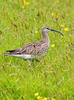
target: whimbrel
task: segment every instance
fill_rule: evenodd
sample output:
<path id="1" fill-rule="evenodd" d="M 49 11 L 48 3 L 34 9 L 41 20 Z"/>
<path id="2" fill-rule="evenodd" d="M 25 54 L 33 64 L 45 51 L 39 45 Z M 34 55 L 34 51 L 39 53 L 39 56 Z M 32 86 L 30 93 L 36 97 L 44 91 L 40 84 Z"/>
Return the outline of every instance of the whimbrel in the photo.
<path id="1" fill-rule="evenodd" d="M 25 60 L 34 60 L 38 61 L 37 57 L 39 57 L 43 56 L 47 53 L 49 46 L 50 42 L 49 37 L 47 33 L 47 32 L 52 31 L 58 32 L 59 33 L 63 36 L 64 35 L 60 32 L 56 30 L 50 28 L 46 26 L 45 25 L 42 29 L 42 33 L 43 39 L 37 42 L 33 42 L 25 45 L 22 47 L 15 50 L 11 50 L 7 51 L 6 57 L 7 56 L 11 56 L 20 57 L 24 59 Z"/>

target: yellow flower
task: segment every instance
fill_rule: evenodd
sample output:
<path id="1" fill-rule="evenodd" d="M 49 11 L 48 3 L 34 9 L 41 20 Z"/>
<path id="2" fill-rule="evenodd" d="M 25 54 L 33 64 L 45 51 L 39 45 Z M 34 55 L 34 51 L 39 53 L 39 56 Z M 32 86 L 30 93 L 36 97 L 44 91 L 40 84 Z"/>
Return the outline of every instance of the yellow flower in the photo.
<path id="1" fill-rule="evenodd" d="M 31 3 L 26 1 L 26 0 L 24 0 L 24 5 L 29 5 Z"/>
<path id="2" fill-rule="evenodd" d="M 53 11 L 51 14 L 52 18 L 54 15 Z"/>
<path id="3" fill-rule="evenodd" d="M 31 2 L 26 2 L 26 5 L 29 5 L 30 3 Z"/>
<path id="4" fill-rule="evenodd" d="M 24 0 L 24 4 L 27 2 Z"/>
<path id="5" fill-rule="evenodd" d="M 24 6 L 21 7 L 24 8 Z"/>
<path id="6" fill-rule="evenodd" d="M 36 93 L 33 95 L 37 96 L 40 94 Z"/>
<path id="7" fill-rule="evenodd" d="M 39 96 L 37 96 L 37 100 L 40 100 L 41 97 Z"/>
<path id="8" fill-rule="evenodd" d="M 64 28 L 64 31 L 69 31 L 69 29 L 68 28 Z"/>
<path id="9" fill-rule="evenodd" d="M 52 98 L 52 100 L 57 100 L 54 98 Z"/>
<path id="10" fill-rule="evenodd" d="M 60 27 L 64 27 L 63 23 L 62 25 L 61 23 Z"/>
<path id="11" fill-rule="evenodd" d="M 43 100 L 47 100 L 47 98 L 45 96 Z"/>
<path id="12" fill-rule="evenodd" d="M 52 44 L 51 46 L 52 48 L 55 47 L 55 44 Z"/>
<path id="13" fill-rule="evenodd" d="M 24 5 L 22 7 L 23 9 L 25 5 L 29 5 L 30 3 L 31 2 L 26 2 L 26 0 L 24 0 Z"/>

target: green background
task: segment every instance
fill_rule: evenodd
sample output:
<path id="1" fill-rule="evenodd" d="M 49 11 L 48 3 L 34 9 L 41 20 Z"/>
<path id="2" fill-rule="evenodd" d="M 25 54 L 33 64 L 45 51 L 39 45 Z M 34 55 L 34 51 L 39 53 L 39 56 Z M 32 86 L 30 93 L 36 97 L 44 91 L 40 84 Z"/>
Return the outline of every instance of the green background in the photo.
<path id="1" fill-rule="evenodd" d="M 48 100 L 52 100 L 52 98 L 55 98 L 55 100 L 73 100 L 73 73 L 74 70 L 73 65 L 73 56 L 72 58 L 73 52 L 73 20 L 74 16 L 73 3 L 74 0 L 31 0 L 26 1 L 31 3 L 29 5 L 25 4 L 23 9 L 22 7 L 23 5 L 23 1 L 19 0 L 0 0 L 0 100 L 37 100 L 37 97 L 34 97 L 35 93 L 39 93 L 39 95 L 41 98 L 41 100 L 45 97 L 49 98 L 48 99 Z M 43 26 L 48 26 L 61 32 L 64 34 L 64 38 L 59 34 L 55 32 L 49 32 L 48 34 L 50 38 L 50 47 L 45 57 L 41 57 L 40 59 L 40 63 L 33 61 L 35 62 L 29 62 L 19 58 L 11 57 L 7 57 L 3 56 L 6 51 L 8 50 L 12 50 L 20 47 L 28 43 L 41 40 L 42 38 L 41 30 Z M 66 28 L 70 29 L 67 31 L 63 30 Z M 53 48 L 52 44 L 53 45 L 55 46 Z"/>

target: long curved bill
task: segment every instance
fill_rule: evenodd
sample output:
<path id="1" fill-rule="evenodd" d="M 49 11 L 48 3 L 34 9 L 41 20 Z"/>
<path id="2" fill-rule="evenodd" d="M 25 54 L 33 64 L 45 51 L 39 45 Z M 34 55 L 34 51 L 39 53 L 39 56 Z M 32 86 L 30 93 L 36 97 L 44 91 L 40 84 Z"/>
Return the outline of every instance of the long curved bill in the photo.
<path id="1" fill-rule="evenodd" d="M 60 32 L 56 30 L 52 29 L 50 30 L 53 31 L 60 33 L 63 37 L 64 35 Z"/>

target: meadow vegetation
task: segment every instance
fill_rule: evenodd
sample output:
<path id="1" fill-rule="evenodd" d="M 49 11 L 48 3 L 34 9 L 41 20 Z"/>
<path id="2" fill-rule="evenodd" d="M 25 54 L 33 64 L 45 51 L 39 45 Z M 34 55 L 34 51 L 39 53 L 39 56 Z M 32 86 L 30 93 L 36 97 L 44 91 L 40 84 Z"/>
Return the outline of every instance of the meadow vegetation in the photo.
<path id="1" fill-rule="evenodd" d="M 0 0 L 0 100 L 73 100 L 73 70 L 74 72 L 73 63 L 73 36 L 73 20 L 74 16 L 73 11 L 74 13 L 73 6 L 73 0 L 24 0 Z M 12 57 L 7 57 L 3 56 L 6 51 L 8 50 L 12 50 L 20 47 L 26 44 L 34 41 L 38 41 L 42 39 L 41 28 L 46 25 L 63 33 L 64 37 L 59 34 L 55 32 L 49 32 L 48 34 L 50 38 L 50 47 L 46 55 L 46 56 L 40 58 L 40 63 L 36 62 L 37 61 L 32 62 L 24 61 L 23 59 Z"/>

